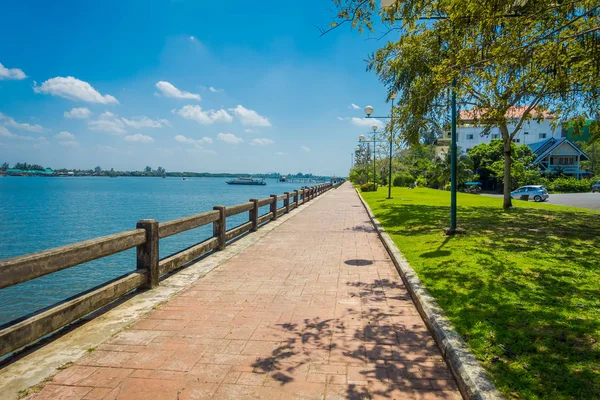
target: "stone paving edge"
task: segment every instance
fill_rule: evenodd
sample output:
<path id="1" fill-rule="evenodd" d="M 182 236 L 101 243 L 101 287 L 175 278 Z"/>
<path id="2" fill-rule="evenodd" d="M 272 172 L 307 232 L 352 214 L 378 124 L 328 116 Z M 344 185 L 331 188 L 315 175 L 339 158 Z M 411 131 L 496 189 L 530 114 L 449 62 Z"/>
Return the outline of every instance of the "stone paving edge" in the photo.
<path id="1" fill-rule="evenodd" d="M 357 194 L 377 232 L 407 288 L 420 314 L 435 340 L 445 360 L 453 374 L 463 397 L 470 400 L 505 400 L 461 337 L 455 330 L 433 297 L 429 293 L 414 270 L 400 251 L 382 225 L 375 217 L 369 206 L 355 187 Z"/>

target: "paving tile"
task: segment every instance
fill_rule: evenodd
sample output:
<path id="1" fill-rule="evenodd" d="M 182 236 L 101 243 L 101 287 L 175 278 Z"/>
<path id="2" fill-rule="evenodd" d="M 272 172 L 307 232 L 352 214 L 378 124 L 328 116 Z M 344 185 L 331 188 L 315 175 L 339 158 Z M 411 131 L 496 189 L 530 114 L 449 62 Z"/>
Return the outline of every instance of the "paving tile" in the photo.
<path id="1" fill-rule="evenodd" d="M 318 199 L 255 243 L 250 249 L 228 260 L 179 294 L 112 338 L 59 374 L 34 398 L 49 399 L 153 399 L 373 399 L 459 399 L 456 385 L 436 346 L 351 186 L 347 184 Z"/>

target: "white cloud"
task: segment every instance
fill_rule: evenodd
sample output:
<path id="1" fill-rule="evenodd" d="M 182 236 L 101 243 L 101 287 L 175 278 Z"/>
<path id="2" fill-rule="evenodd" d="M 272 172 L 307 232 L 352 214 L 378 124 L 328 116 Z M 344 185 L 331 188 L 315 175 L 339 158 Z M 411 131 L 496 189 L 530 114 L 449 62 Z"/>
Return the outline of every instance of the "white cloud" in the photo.
<path id="1" fill-rule="evenodd" d="M 350 104 L 349 108 L 357 110 L 361 108 L 361 107 L 353 103 L 351 103 L 351 106 Z"/>
<path id="2" fill-rule="evenodd" d="M 121 120 L 117 119 L 99 119 L 101 120 L 89 121 L 88 126 L 89 130 L 99 131 L 117 134 L 121 135 L 127 133 L 124 124 Z"/>
<path id="3" fill-rule="evenodd" d="M 137 129 L 142 128 L 161 128 L 162 126 L 161 121 L 163 122 L 167 120 L 153 120 L 151 118 L 144 116 L 140 117 L 134 117 L 130 120 L 125 118 L 120 118 L 127 126 L 132 127 Z"/>
<path id="4" fill-rule="evenodd" d="M 75 138 L 75 136 L 69 132 L 67 131 L 62 131 L 53 137 L 56 139 L 65 140 L 74 140 Z"/>
<path id="5" fill-rule="evenodd" d="M 232 144 L 238 144 L 244 141 L 243 139 L 231 133 L 219 133 L 217 136 L 218 139 L 224 142 Z"/>
<path id="6" fill-rule="evenodd" d="M 87 108 L 74 108 L 67 112 L 64 112 L 64 117 L 68 119 L 85 119 L 90 117 L 91 113 L 91 111 Z"/>
<path id="7" fill-rule="evenodd" d="M 282 152 L 276 152 L 275 154 L 279 156 L 283 156 L 287 155 L 286 153 Z"/>
<path id="8" fill-rule="evenodd" d="M 113 118 L 117 116 L 113 113 L 109 111 L 105 111 L 104 113 L 100 114 L 100 118 Z"/>
<path id="9" fill-rule="evenodd" d="M 197 148 L 202 149 L 203 147 L 202 145 L 206 143 L 208 144 L 213 143 L 212 139 L 208 137 L 204 137 L 201 139 L 194 139 L 186 137 L 182 135 L 177 135 L 176 137 L 175 135 L 175 140 L 181 143 L 189 144 L 192 145 Z"/>
<path id="10" fill-rule="evenodd" d="M 266 138 L 255 138 L 249 143 L 252 145 L 258 145 L 260 146 L 272 144 L 275 142 L 273 140 Z"/>
<path id="11" fill-rule="evenodd" d="M 347 119 L 348 118 L 343 117 L 339 117 L 338 115 L 337 119 L 341 121 L 343 121 Z"/>
<path id="12" fill-rule="evenodd" d="M 230 110 L 239 118 L 244 126 L 257 126 L 270 127 L 271 125 L 270 121 L 265 117 L 260 115 L 253 110 L 247 109 L 241 105 L 239 105 L 235 108 Z"/>
<path id="13" fill-rule="evenodd" d="M 351 123 L 357 126 L 362 127 L 366 127 L 370 128 L 374 125 L 375 125 L 379 128 L 383 128 L 384 124 L 383 122 L 377 119 L 371 118 L 358 118 L 355 117 L 351 118 Z"/>
<path id="14" fill-rule="evenodd" d="M 70 140 L 72 141 L 60 141 L 58 144 L 64 147 L 79 147 L 79 143 L 76 141 Z"/>
<path id="15" fill-rule="evenodd" d="M 249 129 L 244 129 L 244 132 L 247 133 L 253 133 L 258 132 L 254 129 L 251 129 L 247 128 Z"/>
<path id="16" fill-rule="evenodd" d="M 24 72 L 20 69 L 16 68 L 8 68 L 4 67 L 0 62 L 0 80 L 21 80 L 26 78 L 27 77 Z"/>
<path id="17" fill-rule="evenodd" d="M 138 133 L 137 134 L 129 135 L 124 137 L 124 140 L 129 142 L 144 143 L 152 143 L 155 141 L 152 137 Z"/>
<path id="18" fill-rule="evenodd" d="M 119 104 L 118 100 L 114 97 L 110 95 L 102 95 L 88 83 L 70 76 L 68 77 L 55 77 L 43 82 L 41 86 L 34 86 L 34 92 L 48 94 L 73 100 L 93 103 L 108 104 L 114 103 Z"/>
<path id="19" fill-rule="evenodd" d="M 0 126 L 0 137 L 2 137 L 26 141 L 33 141 L 38 142 L 34 145 L 37 146 L 45 144 L 48 144 L 48 140 L 45 137 L 41 136 L 36 138 L 36 137 L 27 136 L 14 134 L 11 132 L 6 128 L 2 126 Z"/>
<path id="20" fill-rule="evenodd" d="M 15 121 L 13 118 L 3 114 L 4 113 L 0 113 L 0 120 L 5 120 L 4 124 L 17 129 L 24 130 L 31 132 L 35 132 L 39 133 L 45 131 L 45 130 L 41 125 L 37 124 L 20 123 Z"/>
<path id="21" fill-rule="evenodd" d="M 209 87 L 209 90 L 214 93 L 219 93 L 225 91 L 222 89 L 218 89 L 214 87 L 210 86 L 212 87 Z"/>
<path id="22" fill-rule="evenodd" d="M 305 146 L 301 146 L 301 149 L 305 151 L 306 152 L 310 152 L 311 150 L 309 147 Z"/>
<path id="23" fill-rule="evenodd" d="M 160 81 L 156 83 L 156 88 L 160 90 L 163 96 L 167 97 L 183 99 L 191 99 L 200 101 L 201 99 L 200 95 L 180 90 L 170 83 L 165 81 Z"/>
<path id="24" fill-rule="evenodd" d="M 230 123 L 233 121 L 233 117 L 223 109 L 217 110 L 212 110 L 202 111 L 202 107 L 195 105 L 187 105 L 175 112 L 181 116 L 187 119 L 193 120 L 203 125 L 209 125 L 218 122 Z"/>
<path id="25" fill-rule="evenodd" d="M 189 40 L 193 42 L 197 40 L 194 36 L 189 36 Z"/>

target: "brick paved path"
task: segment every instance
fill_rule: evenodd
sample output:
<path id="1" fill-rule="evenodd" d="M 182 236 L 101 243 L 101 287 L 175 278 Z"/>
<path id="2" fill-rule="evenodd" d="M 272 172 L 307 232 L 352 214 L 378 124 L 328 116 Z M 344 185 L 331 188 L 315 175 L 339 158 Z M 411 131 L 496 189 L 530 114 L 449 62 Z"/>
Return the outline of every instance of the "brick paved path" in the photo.
<path id="1" fill-rule="evenodd" d="M 248 249 L 211 272 L 189 288 L 56 375 L 34 399 L 138 399 L 159 400 L 260 398 L 265 399 L 342 399 L 346 398 L 425 399 L 460 399 L 454 381 L 357 197 L 351 186 L 346 184 L 321 197 Z"/>

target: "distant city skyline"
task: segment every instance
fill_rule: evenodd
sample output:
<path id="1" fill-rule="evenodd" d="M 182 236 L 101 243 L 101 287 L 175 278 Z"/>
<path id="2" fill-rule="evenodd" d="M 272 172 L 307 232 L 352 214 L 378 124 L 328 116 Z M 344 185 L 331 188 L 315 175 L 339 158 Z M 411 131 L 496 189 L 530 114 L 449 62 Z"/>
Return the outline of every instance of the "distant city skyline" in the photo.
<path id="1" fill-rule="evenodd" d="M 364 119 L 363 107 L 371 103 L 380 115 L 387 115 L 390 106 L 385 103 L 386 91 L 374 74 L 366 71 L 365 57 L 385 43 L 342 27 L 320 38 L 315 25 L 327 26 L 334 14 L 333 3 L 311 0 L 299 5 L 266 0 L 259 9 L 239 0 L 218 4 L 204 2 L 166 1 L 149 4 L 135 1 L 95 4 L 72 1 L 57 5 L 39 1 L 12 3 L 3 7 L 0 32 L 7 39 L 0 44 L 0 162 L 30 162 L 54 168 L 91 169 L 98 165 L 104 169 L 141 170 L 147 165 L 165 167 L 168 171 L 265 173 L 274 171 L 345 176 L 350 168 L 349 156 L 360 134 L 367 132 L 376 121 Z"/>

